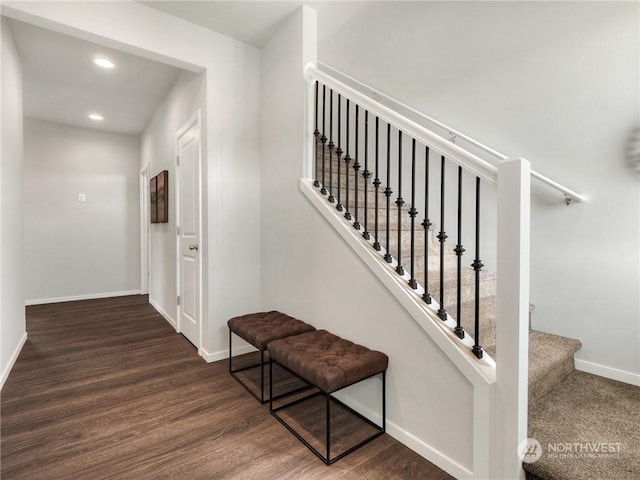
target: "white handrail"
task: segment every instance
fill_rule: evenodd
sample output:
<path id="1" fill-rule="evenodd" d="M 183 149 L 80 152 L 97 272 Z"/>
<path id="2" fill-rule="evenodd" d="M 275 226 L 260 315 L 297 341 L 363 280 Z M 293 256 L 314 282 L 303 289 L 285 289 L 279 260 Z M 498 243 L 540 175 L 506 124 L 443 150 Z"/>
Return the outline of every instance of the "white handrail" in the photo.
<path id="1" fill-rule="evenodd" d="M 381 104 L 378 98 L 383 97 L 390 102 L 411 113 L 445 130 L 450 134 L 502 160 L 508 159 L 507 156 L 485 145 L 462 133 L 437 120 L 385 94 L 337 69 L 322 62 L 318 61 L 318 65 L 323 69 L 329 70 L 333 72 L 364 89 L 372 92 L 373 96 L 373 100 Z M 588 197 L 573 190 L 531 169 L 531 177 L 559 191 L 564 194 L 568 205 L 571 201 L 582 202 L 588 202 Z M 367 95 L 365 98 L 370 99 Z"/>
<path id="2" fill-rule="evenodd" d="M 307 81 L 317 80 L 330 87 L 336 92 L 342 94 L 370 112 L 374 113 L 382 120 L 394 126 L 432 149 L 440 153 L 450 160 L 492 184 L 497 184 L 497 167 L 467 151 L 422 126 L 374 100 L 316 68 L 314 64 L 308 63 L 305 68 L 304 73 Z"/>

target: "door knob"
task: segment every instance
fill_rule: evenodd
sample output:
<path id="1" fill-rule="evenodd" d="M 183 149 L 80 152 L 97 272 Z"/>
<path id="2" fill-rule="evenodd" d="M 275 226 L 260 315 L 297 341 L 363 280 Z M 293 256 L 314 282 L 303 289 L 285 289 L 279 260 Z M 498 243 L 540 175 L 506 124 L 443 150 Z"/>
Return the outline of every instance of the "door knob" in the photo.
<path id="1" fill-rule="evenodd" d="M 189 245 L 189 250 L 194 251 L 192 250 L 198 251 L 198 245 L 196 244 L 193 244 Z"/>

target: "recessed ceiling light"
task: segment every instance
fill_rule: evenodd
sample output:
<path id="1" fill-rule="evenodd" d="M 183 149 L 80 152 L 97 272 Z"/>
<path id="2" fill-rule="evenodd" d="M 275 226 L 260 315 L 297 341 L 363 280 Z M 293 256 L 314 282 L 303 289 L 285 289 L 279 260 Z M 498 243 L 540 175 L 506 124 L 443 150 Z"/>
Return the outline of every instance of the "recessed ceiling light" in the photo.
<path id="1" fill-rule="evenodd" d="M 115 67 L 115 64 L 109 60 L 103 57 L 99 57 L 94 59 L 94 63 L 99 66 L 106 69 L 111 69 Z"/>
<path id="2" fill-rule="evenodd" d="M 105 118 L 104 117 L 98 114 L 92 113 L 93 114 L 89 114 L 88 117 L 89 118 L 95 121 L 101 121 Z"/>

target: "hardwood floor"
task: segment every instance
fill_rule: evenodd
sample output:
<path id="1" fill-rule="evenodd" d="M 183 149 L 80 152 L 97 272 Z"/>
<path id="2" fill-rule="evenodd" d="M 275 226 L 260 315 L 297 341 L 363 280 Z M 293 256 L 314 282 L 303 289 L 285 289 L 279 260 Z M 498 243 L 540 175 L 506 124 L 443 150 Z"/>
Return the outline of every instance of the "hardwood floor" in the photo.
<path id="1" fill-rule="evenodd" d="M 290 479 L 369 479 L 374 480 L 447 479 L 451 477 L 386 434 L 328 468 L 269 414 L 267 405 L 260 405 L 228 374 L 226 361 L 208 364 L 201 359 L 192 345 L 174 330 L 149 304 L 146 296 L 123 297 L 27 307 L 28 340 L 2 391 L 0 436 L 1 459 L 0 475 L 3 480 L 34 479 Z"/>

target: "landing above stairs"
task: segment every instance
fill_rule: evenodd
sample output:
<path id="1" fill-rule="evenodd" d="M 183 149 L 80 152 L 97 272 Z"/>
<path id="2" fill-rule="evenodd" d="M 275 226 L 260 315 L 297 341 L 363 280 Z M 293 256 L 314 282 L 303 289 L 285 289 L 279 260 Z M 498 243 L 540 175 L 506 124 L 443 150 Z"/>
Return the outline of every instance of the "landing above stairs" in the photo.
<path id="1" fill-rule="evenodd" d="M 523 465 L 530 479 L 553 480 L 634 480 L 640 478 L 640 387 L 634 386 L 582 372 L 577 371 L 530 407 L 529 416 L 529 437 L 538 440 L 542 447 L 542 456 L 538 461 Z M 596 452 L 587 450 L 602 449 L 603 445 L 606 452 Z M 556 452 L 550 451 L 549 444 L 557 447 Z"/>

